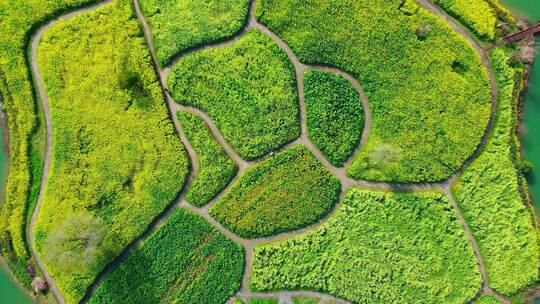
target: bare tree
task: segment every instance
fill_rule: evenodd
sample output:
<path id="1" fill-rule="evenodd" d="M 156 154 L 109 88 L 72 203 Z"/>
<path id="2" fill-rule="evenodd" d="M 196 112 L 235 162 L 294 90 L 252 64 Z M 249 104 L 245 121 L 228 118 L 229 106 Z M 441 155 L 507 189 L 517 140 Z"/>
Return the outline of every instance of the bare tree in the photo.
<path id="1" fill-rule="evenodd" d="M 52 263 L 63 270 L 67 271 L 88 268 L 97 256 L 99 246 L 104 237 L 105 233 L 100 220 L 94 217 L 89 212 L 82 212 L 80 213 L 71 215 L 66 218 L 64 222 L 55 229 L 48 237 L 45 244 L 46 258 Z"/>
<path id="2" fill-rule="evenodd" d="M 31 286 L 37 294 L 38 293 L 43 293 L 47 291 L 48 289 L 48 285 L 46 281 L 41 277 L 38 277 L 34 278 L 31 284 Z"/>
<path id="3" fill-rule="evenodd" d="M 392 146 L 388 144 L 380 144 L 368 153 L 368 160 L 369 166 L 381 168 L 387 167 L 401 158 L 400 155 L 399 149 Z"/>
<path id="4" fill-rule="evenodd" d="M 523 45 L 520 50 L 519 56 L 521 61 L 527 64 L 532 64 L 534 60 L 536 52 L 535 47 L 535 43 L 534 39 L 527 39 Z"/>

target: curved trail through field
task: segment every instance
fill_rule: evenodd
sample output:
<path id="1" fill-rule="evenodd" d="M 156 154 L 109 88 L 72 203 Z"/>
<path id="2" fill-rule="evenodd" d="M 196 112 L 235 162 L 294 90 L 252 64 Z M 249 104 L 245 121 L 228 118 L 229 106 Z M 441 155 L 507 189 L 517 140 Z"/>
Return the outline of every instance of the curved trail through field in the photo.
<path id="1" fill-rule="evenodd" d="M 328 295 L 303 291 L 294 292 L 250 293 L 248 286 L 253 246 L 286 239 L 311 231 L 324 223 L 339 206 L 339 200 L 327 216 L 316 223 L 304 228 L 270 237 L 255 239 L 244 239 L 232 233 L 209 215 L 209 210 L 249 167 L 269 157 L 265 156 L 253 161 L 243 160 L 226 141 L 210 117 L 205 113 L 193 107 L 177 104 L 169 94 L 167 80 L 171 67 L 188 54 L 205 49 L 230 46 L 236 42 L 251 29 L 257 29 L 272 39 L 288 56 L 295 68 L 296 73 L 302 135 L 296 140 L 282 147 L 279 151 L 298 145 L 305 145 L 326 168 L 342 182 L 341 200 L 347 188 L 354 186 L 371 189 L 407 192 L 434 189 L 445 192 L 460 220 L 478 261 L 483 283 L 482 293 L 495 295 L 506 303 L 510 302 L 489 288 L 483 260 L 473 235 L 465 221 L 450 191 L 451 186 L 463 171 L 479 154 L 491 133 L 496 107 L 497 94 L 494 74 L 485 51 L 479 46 L 466 29 L 451 18 L 448 14 L 426 0 L 416 0 L 419 4 L 447 22 L 453 29 L 467 39 L 477 51 L 489 74 L 491 87 L 492 107 L 491 116 L 483 138 L 473 155 L 448 179 L 435 183 L 378 183 L 352 179 L 347 176 L 346 169 L 366 142 L 372 127 L 371 113 L 367 99 L 361 85 L 354 77 L 335 67 L 303 64 L 283 40 L 263 25 L 257 22 L 254 15 L 255 1 L 252 0 L 246 26 L 229 40 L 202 45 L 183 52 L 176 56 L 168 66 L 161 68 L 157 59 L 149 26 L 141 12 L 138 0 L 133 0 L 135 11 L 141 24 L 168 108 L 172 120 L 179 136 L 190 158 L 191 168 L 188 180 L 179 194 L 176 202 L 159 215 L 146 231 L 131 244 L 100 273 L 89 288 L 82 302 L 87 302 L 107 275 L 125 260 L 133 250 L 140 246 L 144 240 L 157 230 L 164 221 L 178 208 L 189 210 L 201 216 L 228 238 L 244 246 L 246 250 L 245 272 L 241 291 L 237 296 L 244 297 L 253 296 L 262 297 L 277 296 L 284 303 L 290 303 L 290 296 L 303 295 L 314 295 L 324 299 L 339 300 Z M 343 167 L 333 167 L 307 137 L 306 110 L 304 95 L 304 73 L 310 69 L 319 70 L 340 75 L 349 81 L 359 93 L 365 116 L 365 125 L 360 142 L 356 150 Z M 175 112 L 179 110 L 190 112 L 203 119 L 220 145 L 224 148 L 230 158 L 238 164 L 239 169 L 235 177 L 220 194 L 204 207 L 200 208 L 189 205 L 183 198 L 183 194 L 199 171 L 197 154 L 187 139 Z M 51 27 L 58 22 L 91 11 L 112 1 L 107 0 L 98 4 L 64 15 L 45 25 L 40 27 L 32 41 L 31 57 L 32 69 L 44 111 L 47 130 L 47 146 L 45 155 L 43 176 L 37 204 L 33 214 L 28 233 L 32 252 L 59 303 L 64 303 L 60 292 L 47 272 L 32 245 L 34 228 L 46 187 L 50 164 L 52 145 L 52 122 L 46 94 L 37 63 L 37 47 L 42 36 Z"/>
<path id="2" fill-rule="evenodd" d="M 229 299 L 228 304 L 232 304 L 235 298 L 242 299 L 244 303 L 248 303 L 249 298 L 274 298 L 274 297 L 278 299 L 278 304 L 293 304 L 292 297 L 305 296 L 320 298 L 318 303 L 333 303 L 331 304 L 337 303 L 341 304 L 346 303 L 350 303 L 345 300 L 322 293 L 318 292 L 310 291 L 280 291 L 278 292 L 267 293 L 247 292 L 240 292 L 233 298 Z"/>

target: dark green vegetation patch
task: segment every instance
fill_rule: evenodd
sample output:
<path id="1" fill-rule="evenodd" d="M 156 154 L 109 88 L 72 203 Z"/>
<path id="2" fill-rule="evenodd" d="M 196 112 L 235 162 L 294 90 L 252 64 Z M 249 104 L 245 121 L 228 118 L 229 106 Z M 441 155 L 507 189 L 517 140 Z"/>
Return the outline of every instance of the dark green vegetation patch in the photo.
<path id="1" fill-rule="evenodd" d="M 315 0 L 311 1 L 295 0 L 259 0 L 257 4 L 257 18 L 286 41 L 301 60 L 306 63 L 321 63 L 338 67 L 356 77 L 363 86 L 372 112 L 373 127 L 368 142 L 349 170 L 351 177 L 377 181 L 410 182 L 427 182 L 440 181 L 455 172 L 472 153 L 481 141 L 490 113 L 490 91 L 487 71 L 481 63 L 479 56 L 468 41 L 450 28 L 447 24 L 411 0 Z"/>
<path id="2" fill-rule="evenodd" d="M 517 96 L 514 90 L 515 80 L 522 77 L 521 71 L 512 69 L 507 62 L 508 56 L 502 51 L 496 50 L 491 57 L 498 80 L 499 90 L 499 101 L 495 126 L 492 135 L 480 156 L 463 173 L 453 191 L 464 216 L 478 243 L 488 274 L 489 286 L 498 292 L 508 296 L 515 293 L 539 280 L 540 256 L 538 229 L 533 213 L 529 204 L 528 191 L 523 175 L 519 171 L 519 140 L 516 136 L 515 123 L 517 116 Z"/>
<path id="3" fill-rule="evenodd" d="M 112 3 L 95 11 L 57 24 L 46 33 L 39 47 L 38 59 L 51 109 L 53 130 L 53 147 L 50 173 L 43 202 L 36 225 L 35 235 L 36 247 L 48 270 L 68 303 L 77 303 L 97 274 L 130 243 L 144 232 L 155 217 L 174 201 L 188 175 L 188 158 L 170 119 L 139 24 L 132 14 L 131 1 L 124 0 Z"/>
<path id="4" fill-rule="evenodd" d="M 162 65 L 168 64 L 178 53 L 203 44 L 225 39 L 230 37 L 241 29 L 246 22 L 249 9 L 250 0 L 211 0 L 207 1 L 193 0 L 140 0 L 141 9 L 150 25 L 157 55 Z"/>
<path id="5" fill-rule="evenodd" d="M 255 246 L 250 286 L 255 291 L 292 290 L 317 290 L 358 303 L 429 303 L 462 304 L 473 298 L 481 286 L 481 278 L 473 251 L 449 202 L 443 194 L 436 192 L 429 192 L 414 194 L 396 194 L 352 188 L 347 193 L 343 203 L 327 222 L 306 234 L 271 244 Z"/>
<path id="6" fill-rule="evenodd" d="M 194 106 L 207 113 L 214 121 L 226 140 L 242 158 L 250 160 L 260 157 L 298 138 L 300 134 L 300 127 L 298 117 L 298 102 L 294 68 L 287 56 L 274 42 L 260 32 L 253 30 L 248 33 L 232 46 L 224 48 L 210 49 L 187 55 L 176 64 L 169 77 L 169 87 L 174 98 L 178 103 Z"/>
<path id="7" fill-rule="evenodd" d="M 341 189 L 339 180 L 330 174 L 305 146 L 297 146 L 270 158 L 248 169 L 241 177 L 210 211 L 211 215 L 222 224 L 242 237 L 253 238 L 267 236 L 304 227 L 314 223 L 326 214 L 337 201 Z"/>
<path id="8" fill-rule="evenodd" d="M 323 154 L 329 162 L 335 166 L 342 166 L 345 161 L 351 156 L 359 145 L 364 125 L 364 116 L 359 94 L 349 81 L 335 74 L 318 71 L 309 71 L 305 76 L 305 99 L 307 111 L 307 126 L 310 139 L 314 144 Z"/>
<path id="9" fill-rule="evenodd" d="M 239 290 L 243 273 L 244 254 L 242 248 L 211 227 L 204 219 L 187 211 L 179 209 L 175 212 L 160 229 L 147 239 L 140 248 L 131 253 L 128 259 L 110 274 L 100 287 L 96 291 L 90 302 L 91 304 L 130 303 L 149 304 L 153 303 L 214 304 L 222 304 Z"/>
<path id="10" fill-rule="evenodd" d="M 178 112 L 177 114 L 186 135 L 197 155 L 199 164 L 199 170 L 193 182 L 185 195 L 186 200 L 191 204 L 199 207 L 203 206 L 220 193 L 234 177 L 238 169 L 237 164 L 229 158 L 225 150 L 221 147 L 204 121 L 204 120 L 189 112 Z"/>

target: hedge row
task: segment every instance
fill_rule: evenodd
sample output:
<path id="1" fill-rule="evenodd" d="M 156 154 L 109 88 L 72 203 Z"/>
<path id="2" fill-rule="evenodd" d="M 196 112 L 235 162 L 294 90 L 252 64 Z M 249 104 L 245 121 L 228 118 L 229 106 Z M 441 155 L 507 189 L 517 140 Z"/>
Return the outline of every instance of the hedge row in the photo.
<path id="1" fill-rule="evenodd" d="M 169 64 L 177 54 L 194 47 L 215 41 L 227 39 L 242 29 L 247 20 L 250 0 L 212 0 L 208 1 L 186 0 L 161 1 L 157 0 L 140 0 L 140 7 L 151 28 L 155 49 L 161 65 Z"/>
<path id="2" fill-rule="evenodd" d="M 523 189 L 520 183 L 521 178 L 519 152 L 519 147 L 516 143 L 517 110 L 518 94 L 521 88 L 516 86 L 515 80 L 523 76 L 521 71 L 510 68 L 507 62 L 508 57 L 502 50 L 495 50 L 490 57 L 498 79 L 499 99 L 496 121 L 492 135 L 482 153 L 465 171 L 453 189 L 459 205 L 479 245 L 488 274 L 490 287 L 507 296 L 511 295 L 539 280 L 540 253 L 538 229 L 527 194 L 527 189 Z"/>
<path id="3" fill-rule="evenodd" d="M 199 163 L 199 171 L 184 198 L 191 204 L 200 207 L 205 205 L 222 191 L 234 177 L 238 169 L 237 164 L 229 158 L 226 152 L 216 140 L 204 120 L 191 113 L 185 112 L 178 112 L 177 114 L 190 143 L 197 154 Z"/>
<path id="4" fill-rule="evenodd" d="M 473 304 L 499 304 L 503 303 L 493 296 L 489 295 L 484 295 L 482 296 L 473 302 Z"/>
<path id="5" fill-rule="evenodd" d="M 482 39 L 491 41 L 495 38 L 497 22 L 498 22 L 496 12 L 491 6 L 490 2 L 487 0 L 434 0 L 434 2 L 459 20 L 465 25 L 472 30 Z"/>
<path id="6" fill-rule="evenodd" d="M 327 213 L 337 201 L 341 188 L 339 180 L 327 171 L 305 146 L 297 146 L 276 155 L 248 169 L 223 197 L 210 209 L 210 214 L 222 224 L 240 236 L 248 238 L 254 238 L 267 236 L 304 227 L 317 221 Z"/>
<path id="7" fill-rule="evenodd" d="M 270 39 L 258 31 L 252 30 L 231 47 L 203 50 L 184 57 L 173 69 L 169 77 L 169 87 L 174 98 L 179 103 L 194 106 L 207 113 L 213 120 L 227 141 L 242 158 L 250 160 L 258 158 L 296 139 L 300 134 L 300 126 L 298 118 L 298 102 L 294 68 L 284 51 Z"/>
<path id="8" fill-rule="evenodd" d="M 93 304 L 126 303 L 138 303 L 142 304 L 161 303 L 223 304 L 240 289 L 244 268 L 244 253 L 243 248 L 227 238 L 210 226 L 203 218 L 180 208 L 171 216 L 163 226 L 145 241 L 141 247 L 132 252 L 128 258 L 106 278 L 96 291 L 89 303 Z"/>
<path id="9" fill-rule="evenodd" d="M 360 100 L 359 94 L 349 81 L 337 75 L 320 71 L 309 71 L 305 76 L 305 99 L 307 111 L 307 127 L 310 139 L 314 144 L 323 154 L 333 166 L 343 166 L 343 164 L 354 152 L 359 145 L 364 125 L 363 109 Z"/>
<path id="10" fill-rule="evenodd" d="M 30 257 L 26 242 L 26 222 L 33 209 L 39 188 L 43 164 L 44 137 L 43 124 L 36 112 L 37 107 L 33 92 L 29 66 L 26 56 L 30 40 L 30 36 L 40 24 L 70 9 L 95 2 L 94 0 L 63 0 L 53 1 L 31 0 L 12 0 L 0 2 L 0 62 L 0 100 L 8 118 L 9 140 L 9 170 L 6 187 L 5 198 L 0 211 L 0 254 L 14 273 L 26 286 L 30 286 L 30 279 L 25 271 L 27 261 Z"/>
<path id="11" fill-rule="evenodd" d="M 491 42 L 515 30 L 516 19 L 512 15 L 509 10 L 502 5 L 499 0 L 433 0 L 435 4 L 439 5 L 443 9 L 462 23 L 471 30 L 474 35 L 479 39 L 485 42 Z"/>
<path id="12" fill-rule="evenodd" d="M 478 146 L 486 128 L 490 112 L 490 93 L 488 73 L 475 50 L 466 39 L 457 33 L 447 24 L 411 0 L 260 0 L 257 4 L 257 18 L 286 41 L 303 62 L 333 65 L 350 73 L 362 84 L 370 104 L 373 122 L 372 130 L 367 144 L 349 170 L 349 176 L 375 181 L 410 182 L 431 182 L 443 180 L 456 171 Z"/>
<path id="13" fill-rule="evenodd" d="M 398 194 L 350 188 L 342 204 L 329 220 L 317 228 L 305 234 L 286 240 L 254 247 L 250 286 L 251 290 L 265 292 L 279 290 L 314 290 L 326 293 L 357 303 L 464 303 L 473 298 L 481 286 L 481 277 L 472 248 L 450 203 L 441 192 L 429 192 L 410 194 Z"/>
<path id="14" fill-rule="evenodd" d="M 176 197 L 187 177 L 189 168 L 188 158 L 170 119 L 142 32 L 135 17 L 129 0 L 118 0 L 90 13 L 61 22 L 46 33 L 39 47 L 38 60 L 51 110 L 53 129 L 53 147 L 49 179 L 35 231 L 35 246 L 67 302 L 77 303 L 98 273 L 129 244 L 146 230 L 148 226 Z M 68 248 L 64 255 L 51 254 Z M 79 245 L 79 238 L 90 239 Z M 70 260 L 62 260 L 57 257 L 66 255 Z"/>

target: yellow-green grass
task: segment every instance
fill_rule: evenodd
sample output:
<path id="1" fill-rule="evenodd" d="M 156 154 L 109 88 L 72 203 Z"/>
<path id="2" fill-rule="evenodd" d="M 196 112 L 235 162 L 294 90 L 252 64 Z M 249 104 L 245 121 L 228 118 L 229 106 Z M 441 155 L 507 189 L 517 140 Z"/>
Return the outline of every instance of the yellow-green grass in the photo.
<path id="1" fill-rule="evenodd" d="M 278 45 L 258 31 L 252 30 L 232 45 L 224 48 L 208 49 L 187 55 L 174 66 L 168 81 L 170 90 L 175 100 L 180 103 L 193 106 L 207 113 L 213 120 L 229 144 L 243 158 L 249 160 L 255 159 L 275 150 L 299 137 L 300 133 L 298 102 L 294 69 L 285 52 L 280 49 Z"/>
<path id="2" fill-rule="evenodd" d="M 266 292 L 278 290 L 312 290 L 324 292 L 357 303 L 464 303 L 472 299 L 481 288 L 481 277 L 472 248 L 448 199 L 441 193 L 435 191 L 409 194 L 400 194 L 350 188 L 342 203 L 326 222 L 310 232 L 285 240 L 254 247 L 250 288 L 255 291 Z"/>
<path id="3" fill-rule="evenodd" d="M 481 251 L 488 276 L 489 286 L 502 294 L 510 296 L 538 281 L 540 262 L 539 232 L 528 196 L 528 190 L 520 181 L 523 177 L 520 171 L 519 142 L 516 137 L 518 93 L 522 83 L 514 80 L 523 77 L 520 71 L 512 69 L 507 62 L 508 57 L 502 50 L 496 50 L 490 55 L 498 81 L 499 101 L 494 129 L 488 142 L 481 154 L 465 171 L 453 189 L 459 206 L 475 237 Z"/>
<path id="4" fill-rule="evenodd" d="M 489 119 L 491 99 L 488 72 L 482 64 L 479 55 L 468 41 L 443 21 L 411 0 L 317 0 L 312 1 L 292 0 L 260 0 L 257 4 L 257 18 L 288 43 L 302 62 L 336 66 L 357 78 L 362 85 L 369 100 L 373 123 L 368 142 L 347 172 L 350 176 L 374 181 L 409 182 L 433 182 L 443 180 L 458 170 L 480 143 Z"/>
<path id="5" fill-rule="evenodd" d="M 25 286 L 29 286 L 31 280 L 25 271 L 28 260 L 30 256 L 26 242 L 26 223 L 36 199 L 40 183 L 43 164 L 44 141 L 43 137 L 43 122 L 39 120 L 37 113 L 38 108 L 33 92 L 28 61 L 26 56 L 31 36 L 39 25 L 68 10 L 95 2 L 94 0 L 62 0 L 54 1 L 32 0 L 10 0 L 0 2 L 0 99 L 7 117 L 7 124 L 9 131 L 9 169 L 4 200 L 0 212 L 0 253 L 17 278 L 21 280 Z"/>
<path id="6" fill-rule="evenodd" d="M 229 38 L 241 29 L 247 20 L 250 0 L 211 0 L 207 1 L 195 0 L 170 0 L 166 1 L 152 0 L 141 0 L 140 4 L 143 14 L 150 25 L 155 49 L 159 60 L 162 65 L 168 64 L 177 54 L 200 45 Z"/>
<path id="7" fill-rule="evenodd" d="M 38 63 L 43 77 L 52 115 L 53 135 L 53 149 L 48 183 L 35 230 L 35 245 L 67 303 L 78 303 L 98 273 L 129 244 L 146 230 L 151 223 L 175 198 L 187 178 L 189 166 L 187 156 L 170 119 L 142 32 L 128 0 L 119 0 L 93 12 L 58 23 L 46 33 L 38 49 Z M 49 237 L 64 233 L 58 230 L 82 213 L 94 217 L 105 233 L 92 255 L 85 258 L 83 266 L 71 267 L 49 255 L 53 241 Z M 98 234 L 89 230 L 88 235 Z"/>
<path id="8" fill-rule="evenodd" d="M 185 195 L 186 200 L 191 204 L 200 207 L 205 205 L 220 193 L 234 177 L 238 169 L 237 164 L 229 158 L 225 150 L 221 147 L 204 121 L 204 120 L 189 112 L 178 112 L 177 114 L 188 140 L 197 154 L 198 160 L 199 170 L 193 182 Z"/>
<path id="9" fill-rule="evenodd" d="M 328 172 L 305 146 L 297 146 L 276 155 L 250 168 L 243 174 L 210 210 L 210 214 L 223 225 L 242 237 L 253 238 L 268 236 L 305 227 L 316 222 L 329 212 L 338 199 L 341 187 L 338 179 Z"/>

